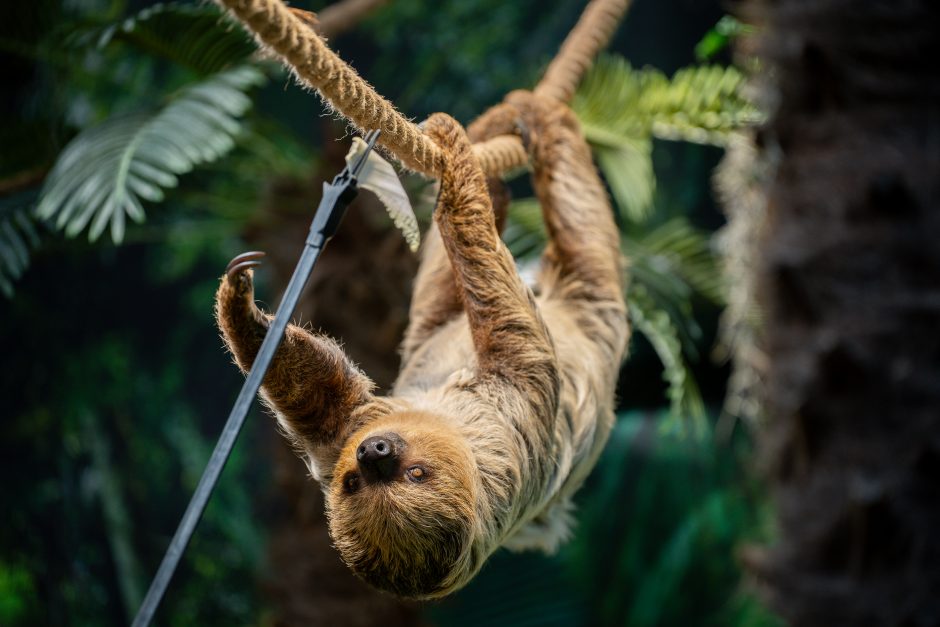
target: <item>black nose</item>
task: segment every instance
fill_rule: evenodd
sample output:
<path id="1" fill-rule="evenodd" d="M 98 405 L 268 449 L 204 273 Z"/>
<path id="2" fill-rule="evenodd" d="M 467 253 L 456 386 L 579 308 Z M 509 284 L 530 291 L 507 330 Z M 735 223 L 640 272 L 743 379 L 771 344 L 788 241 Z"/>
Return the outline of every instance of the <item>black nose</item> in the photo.
<path id="1" fill-rule="evenodd" d="M 360 469 L 367 480 L 388 480 L 397 474 L 399 463 L 399 447 L 395 437 L 386 436 L 373 436 L 364 440 L 357 449 L 357 459 Z"/>

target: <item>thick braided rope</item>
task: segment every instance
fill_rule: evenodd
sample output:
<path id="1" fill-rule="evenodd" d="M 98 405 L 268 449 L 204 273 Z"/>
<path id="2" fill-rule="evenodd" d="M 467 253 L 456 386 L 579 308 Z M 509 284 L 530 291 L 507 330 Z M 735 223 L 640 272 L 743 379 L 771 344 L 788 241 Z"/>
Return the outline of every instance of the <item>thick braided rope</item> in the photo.
<path id="1" fill-rule="evenodd" d="M 565 103 L 571 100 L 583 76 L 591 66 L 598 53 L 605 48 L 630 4 L 630 0 L 592 0 L 585 9 L 578 22 L 566 38 L 535 90 L 536 94 L 552 98 Z"/>
<path id="2" fill-rule="evenodd" d="M 281 0 L 218 0 L 252 32 L 260 45 L 275 52 L 294 73 L 302 83 L 317 90 L 328 103 L 361 129 L 378 129 L 382 131 L 380 142 L 406 166 L 434 177 L 440 172 L 440 149 L 417 126 L 409 121 L 331 50 L 315 32 L 287 9 Z"/>
<path id="3" fill-rule="evenodd" d="M 486 176 L 497 177 L 511 170 L 525 166 L 528 162 L 528 155 L 518 136 L 512 135 L 499 135 L 472 145 L 473 153 Z"/>
<path id="4" fill-rule="evenodd" d="M 361 129 L 381 129 L 381 142 L 403 165 L 435 178 L 441 171 L 441 150 L 416 125 L 408 120 L 328 47 L 310 27 L 288 10 L 281 0 L 217 0 L 253 33 L 260 46 L 276 53 L 293 72 L 301 83 L 318 91 L 325 101 Z M 569 35 L 536 91 L 567 102 L 596 53 L 606 44 L 627 7 L 630 0 L 592 0 L 574 29 Z M 474 145 L 474 153 L 487 175 L 496 175 L 527 164 L 528 156 L 519 139 L 513 136 L 504 136 Z"/>

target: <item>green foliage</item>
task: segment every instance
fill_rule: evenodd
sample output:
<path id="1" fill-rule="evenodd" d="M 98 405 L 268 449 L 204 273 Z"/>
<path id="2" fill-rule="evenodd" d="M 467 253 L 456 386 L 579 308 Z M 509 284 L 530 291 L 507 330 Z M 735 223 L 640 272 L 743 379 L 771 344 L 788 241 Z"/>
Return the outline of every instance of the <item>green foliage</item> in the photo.
<path id="1" fill-rule="evenodd" d="M 632 221 L 642 221 L 650 216 L 655 188 L 652 160 L 652 138 L 687 141 L 696 143 L 723 146 L 730 132 L 760 120 L 755 108 L 742 97 L 743 76 L 736 68 L 711 65 L 689 67 L 678 71 L 671 79 L 655 68 L 634 69 L 624 58 L 609 55 L 600 57 L 579 88 L 572 105 L 580 120 L 586 136 L 594 148 L 596 157 L 621 211 Z"/>
<path id="2" fill-rule="evenodd" d="M 672 418 L 683 417 L 690 423 L 693 429 L 700 430 L 705 417 L 705 409 L 696 384 L 686 364 L 676 323 L 665 310 L 656 308 L 653 300 L 643 284 L 633 284 L 628 294 L 628 301 L 630 317 L 635 329 L 644 335 L 654 348 L 663 366 L 663 376 L 669 386 L 667 394 L 669 399 Z"/>
<path id="3" fill-rule="evenodd" d="M 472 2 L 449 1 L 429 4 L 424 0 L 394 0 L 368 18 L 365 25 L 381 52 L 372 67 L 354 64 L 382 94 L 388 97 L 403 111 L 420 119 L 435 111 L 445 111 L 465 123 L 501 99 L 509 90 L 532 85 L 583 7 L 583 2 L 570 0 L 476 0 Z M 351 58 L 356 50 L 344 51 L 344 58 Z M 406 80 L 402 80 L 403 64 L 408 68 Z"/>
<path id="4" fill-rule="evenodd" d="M 203 240 L 192 274 L 169 284 L 154 276 L 172 250 L 166 243 L 147 247 L 126 245 L 99 257 L 76 248 L 49 264 L 48 256 L 35 264 L 36 279 L 4 308 L 4 323 L 18 330 L 4 344 L 17 358 L 6 360 L 0 390 L 9 403 L 0 427 L 0 473 L 29 480 L 9 481 L 3 496 L 9 508 L 0 536 L 0 624 L 7 626 L 50 624 L 89 625 L 128 624 L 204 466 L 241 378 L 221 351 L 210 314 L 215 275 L 231 251 L 220 251 L 218 241 Z M 253 624 L 261 603 L 252 584 L 260 568 L 265 538 L 254 498 L 270 480 L 268 454 L 244 444 L 236 448 L 158 616 L 159 624 Z M 259 412 L 250 417 L 242 440 L 250 442 L 274 426 Z"/>
<path id="5" fill-rule="evenodd" d="M 0 532 L 0 624 L 126 624 L 198 479 L 240 378 L 221 353 L 210 315 L 215 277 L 239 244 L 234 236 L 255 218 L 257 193 L 283 174 L 308 180 L 314 158 L 305 132 L 288 133 L 272 118 L 308 121 L 317 105 L 309 97 L 292 111 L 275 88 L 258 98 L 248 90 L 261 81 L 251 42 L 212 5 L 158 4 L 117 22 L 126 5 L 109 2 L 107 20 L 72 2 L 58 14 L 51 36 L 36 39 L 37 79 L 29 134 L 43 141 L 7 141 L 24 149 L 6 152 L 0 174 L 47 170 L 62 152 L 45 188 L 42 214 L 67 231 L 97 237 L 109 226 L 119 248 L 46 237 L 33 211 L 39 188 L 0 198 L 0 288 L 8 293 L 37 245 L 55 244 L 35 257 L 32 280 L 3 310 L 3 326 L 19 330 L 10 340 L 0 390 L 12 403 L 0 427 L 0 468 L 7 477 L 29 477 L 7 486 L 8 519 Z M 737 592 L 739 573 L 730 556 L 739 539 L 758 532 L 761 505 L 740 475 L 739 452 L 715 446 L 689 366 L 701 341 L 693 303 L 720 298 L 707 238 L 684 218 L 665 220 L 650 154 L 658 137 L 722 143 L 722 111 L 738 106 L 729 71 L 699 69 L 670 79 L 611 60 L 602 62 L 578 95 L 579 110 L 622 217 L 622 247 L 632 263 L 627 294 L 637 333 L 647 337 L 663 363 L 673 412 L 694 417 L 684 439 L 664 416 L 624 416 L 584 494 L 578 537 L 558 558 L 498 556 L 467 592 L 430 610 L 444 617 L 453 603 L 469 605 L 440 624 L 586 625 L 770 624 L 750 597 Z M 532 82 L 584 5 L 570 0 L 451 2 L 430 9 L 423 0 L 395 0 L 373 16 L 343 55 L 409 115 L 445 109 L 466 121 L 515 87 Z M 251 418 L 158 617 L 161 624 L 253 624 L 264 620 L 256 585 L 265 549 L 263 524 L 253 498 L 271 496 L 264 418 Z M 515 203 L 506 234 L 516 253 L 531 259 L 545 242 L 538 206 L 531 200 Z M 162 203 L 143 226 L 124 227 L 127 218 L 142 219 L 144 203 Z M 262 108 L 273 100 L 280 109 L 266 119 Z M 647 86 L 658 91 L 658 99 L 642 97 Z"/>
<path id="6" fill-rule="evenodd" d="M 526 625 L 582 627 L 724 626 L 728 625 L 775 626 L 780 623 L 763 610 L 742 583 L 742 572 L 733 555 L 739 545 L 766 539 L 770 531 L 768 506 L 748 474 L 746 463 L 751 446 L 743 435 L 723 444 L 714 440 L 708 420 L 695 438 L 677 434 L 656 414 L 621 413 L 601 460 L 577 498 L 575 538 L 554 556 L 500 552 L 466 589 L 428 609 L 437 624 L 459 627 L 466 625 Z"/>
<path id="7" fill-rule="evenodd" d="M 166 106 L 155 113 L 115 118 L 79 134 L 63 151 L 46 180 L 37 208 L 38 217 L 51 220 L 70 237 L 76 235 L 89 225 L 89 240 L 96 240 L 110 222 L 112 240 L 119 243 L 124 237 L 126 215 L 138 223 L 144 220 L 143 200 L 160 203 L 165 197 L 162 189 L 177 186 L 179 176 L 200 164 L 218 159 L 235 147 L 235 138 L 242 129 L 238 119 L 253 103 L 244 91 L 263 82 L 265 76 L 254 67 L 243 66 L 224 71 L 186 88 Z"/>
<path id="8" fill-rule="evenodd" d="M 144 202 L 159 203 L 165 201 L 167 189 L 176 187 L 180 175 L 213 162 L 230 153 L 237 143 L 244 142 L 250 149 L 240 157 L 256 166 L 259 160 L 248 153 L 254 148 L 271 155 L 270 145 L 282 143 L 283 130 L 268 127 L 263 138 L 246 132 L 245 116 L 254 102 L 247 92 L 267 80 L 257 65 L 244 65 L 255 46 L 239 25 L 227 24 L 217 6 L 175 3 L 155 4 L 119 22 L 97 23 L 79 13 L 64 16 L 34 54 L 65 80 L 46 88 L 64 99 L 59 121 L 44 110 L 37 120 L 0 129 L 0 136 L 18 138 L 25 150 L 3 155 L 2 173 L 14 173 L 52 167 L 37 198 L 36 187 L 0 199 L 0 291 L 11 297 L 14 282 L 28 267 L 30 250 L 42 244 L 36 236 L 35 221 L 42 221 L 72 237 L 87 228 L 89 240 L 96 240 L 109 225 L 113 242 L 123 241 L 127 218 L 139 223 L 145 219 Z M 78 134 L 62 149 L 47 145 L 49 136 L 63 121 L 80 126 Z M 61 55 L 45 51 L 60 46 L 68 53 Z M 275 167 L 285 161 L 280 155 L 271 160 Z M 155 110 L 153 102 L 165 103 Z M 38 138 L 24 141 L 26 134 Z"/>
<path id="9" fill-rule="evenodd" d="M 6 197 L 0 198 L 0 290 L 9 298 L 13 293 L 13 281 L 19 278 L 28 266 L 30 259 L 30 251 L 39 246 L 40 240 L 38 229 L 31 212 L 35 199 L 35 193 L 22 192 Z"/>
<path id="10" fill-rule="evenodd" d="M 726 15 L 710 30 L 706 34 L 695 47 L 695 56 L 698 61 L 703 62 L 711 59 L 727 47 L 734 38 L 753 31 L 753 27 L 746 25 L 731 15 Z"/>
<path id="11" fill-rule="evenodd" d="M 36 610 L 37 600 L 34 580 L 30 571 L 24 564 L 10 564 L 0 561 L 0 624 L 11 625 L 19 623 Z"/>
<path id="12" fill-rule="evenodd" d="M 77 42 L 96 41 L 98 47 L 105 47 L 117 41 L 125 42 L 138 50 L 169 61 L 179 66 L 188 68 L 203 76 L 209 75 L 244 61 L 255 51 L 255 44 L 243 29 L 236 21 L 226 21 L 217 7 L 209 4 L 191 5 L 173 2 L 156 4 L 143 10 L 120 23 L 82 33 Z"/>

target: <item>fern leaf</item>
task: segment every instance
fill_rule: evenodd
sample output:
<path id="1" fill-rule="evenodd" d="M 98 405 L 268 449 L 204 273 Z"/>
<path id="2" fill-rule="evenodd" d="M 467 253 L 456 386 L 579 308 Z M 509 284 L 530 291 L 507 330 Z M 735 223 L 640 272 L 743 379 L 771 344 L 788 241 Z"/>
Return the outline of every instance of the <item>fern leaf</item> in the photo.
<path id="1" fill-rule="evenodd" d="M 238 119 L 252 104 L 244 91 L 265 81 L 264 76 L 257 68 L 243 66 L 222 72 L 182 90 L 177 97 L 158 112 L 114 118 L 80 133 L 63 150 L 48 177 L 41 193 L 37 214 L 41 219 L 54 219 L 55 226 L 71 237 L 88 227 L 90 240 L 96 240 L 110 223 L 112 241 L 117 243 L 123 240 L 126 216 L 139 223 L 144 219 L 143 201 L 160 202 L 164 197 L 164 189 L 176 186 L 179 176 L 200 164 L 216 160 L 233 148 L 241 126 Z"/>

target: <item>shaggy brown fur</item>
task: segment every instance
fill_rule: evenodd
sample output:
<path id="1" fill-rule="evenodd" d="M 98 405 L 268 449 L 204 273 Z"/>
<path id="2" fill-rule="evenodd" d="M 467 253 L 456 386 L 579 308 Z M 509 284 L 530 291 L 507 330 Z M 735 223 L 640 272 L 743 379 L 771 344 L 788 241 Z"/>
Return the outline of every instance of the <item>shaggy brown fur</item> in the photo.
<path id="1" fill-rule="evenodd" d="M 261 391 L 289 437 L 297 444 L 326 493 L 331 533 L 344 561 L 362 578 L 380 588 L 411 598 L 438 598 L 465 585 L 497 547 L 553 549 L 568 536 L 570 499 L 594 464 L 611 428 L 614 385 L 628 336 L 617 234 L 607 199 L 574 116 L 567 108 L 519 91 L 510 96 L 500 113 L 470 128 L 475 139 L 513 131 L 520 121 L 529 136 L 537 191 L 551 238 L 535 294 L 520 279 L 511 255 L 501 241 L 485 178 L 473 157 L 467 135 L 450 117 L 438 113 L 429 119 L 425 130 L 446 153 L 438 206 L 413 295 L 410 325 L 403 344 L 403 366 L 391 397 L 373 397 L 369 379 L 351 364 L 334 342 L 291 325 Z M 250 270 L 224 278 L 217 295 L 217 317 L 225 338 L 242 370 L 249 368 L 269 321 L 253 303 Z M 377 441 L 383 447 L 380 467 L 364 452 Z"/>

